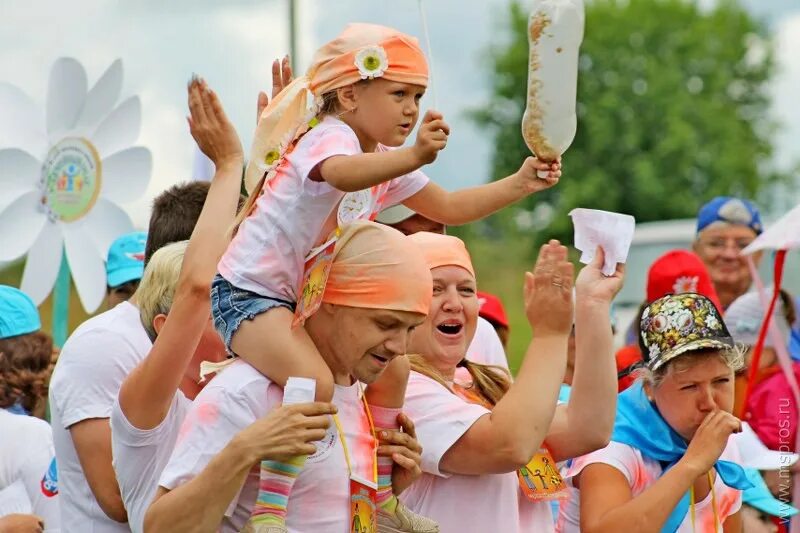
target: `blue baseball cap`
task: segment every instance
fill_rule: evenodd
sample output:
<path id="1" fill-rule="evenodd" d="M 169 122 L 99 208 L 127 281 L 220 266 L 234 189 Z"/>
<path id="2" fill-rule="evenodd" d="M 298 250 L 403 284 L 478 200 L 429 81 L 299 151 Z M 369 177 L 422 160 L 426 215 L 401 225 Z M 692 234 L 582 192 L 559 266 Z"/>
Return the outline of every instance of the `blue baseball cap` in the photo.
<path id="1" fill-rule="evenodd" d="M 755 469 L 746 468 L 744 469 L 747 479 L 751 482 L 752 486 L 744 490 L 742 496 L 743 503 L 755 508 L 769 515 L 783 518 L 791 517 L 797 515 L 800 511 L 788 503 L 782 501 L 774 497 L 766 485 L 759 471 Z"/>
<path id="2" fill-rule="evenodd" d="M 106 263 L 107 279 L 107 285 L 113 288 L 128 282 L 139 280 L 143 277 L 145 249 L 147 234 L 143 232 L 134 232 L 118 237 L 111 245 L 109 249 Z"/>
<path id="3" fill-rule="evenodd" d="M 701 207 L 698 213 L 697 220 L 697 234 L 707 227 L 715 223 L 719 222 L 746 226 L 751 229 L 758 235 L 763 231 L 763 227 L 759 211 L 753 203 L 747 200 L 731 197 L 720 196 L 713 199 Z"/>
<path id="4" fill-rule="evenodd" d="M 0 285 L 0 339 L 18 336 L 35 332 L 41 329 L 41 322 L 37 307 L 28 295 L 16 288 L 5 285 Z"/>

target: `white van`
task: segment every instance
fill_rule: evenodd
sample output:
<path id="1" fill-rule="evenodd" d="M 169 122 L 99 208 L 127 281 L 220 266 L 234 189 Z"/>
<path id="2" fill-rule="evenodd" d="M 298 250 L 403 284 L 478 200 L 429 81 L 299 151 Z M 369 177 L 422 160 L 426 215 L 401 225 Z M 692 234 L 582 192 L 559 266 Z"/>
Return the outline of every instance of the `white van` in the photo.
<path id="1" fill-rule="evenodd" d="M 623 345 L 627 331 L 646 295 L 647 273 L 652 263 L 660 256 L 669 250 L 678 249 L 690 250 L 695 237 L 696 219 L 680 219 L 663 221 L 639 223 L 636 227 L 626 266 L 626 279 L 623 287 L 614 302 L 614 316 L 617 327 L 614 346 L 619 347 Z M 795 297 L 800 296 L 800 250 L 789 251 L 785 265 L 782 286 Z M 761 278 L 767 286 L 772 283 L 773 271 L 772 255 L 766 252 L 759 267 Z"/>

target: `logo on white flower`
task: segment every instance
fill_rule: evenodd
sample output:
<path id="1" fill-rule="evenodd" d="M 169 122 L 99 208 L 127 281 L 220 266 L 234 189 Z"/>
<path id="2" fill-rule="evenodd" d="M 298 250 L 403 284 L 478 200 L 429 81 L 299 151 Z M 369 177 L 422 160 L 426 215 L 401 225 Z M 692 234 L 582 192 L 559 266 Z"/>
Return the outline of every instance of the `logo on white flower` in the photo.
<path id="1" fill-rule="evenodd" d="M 389 65 L 387 55 L 383 47 L 376 45 L 362 47 L 356 54 L 354 63 L 357 68 L 362 79 L 372 79 L 383 76 Z"/>
<path id="2" fill-rule="evenodd" d="M 673 288 L 673 293 L 676 294 L 692 293 L 696 293 L 699 281 L 699 276 L 681 276 L 676 279 Z"/>

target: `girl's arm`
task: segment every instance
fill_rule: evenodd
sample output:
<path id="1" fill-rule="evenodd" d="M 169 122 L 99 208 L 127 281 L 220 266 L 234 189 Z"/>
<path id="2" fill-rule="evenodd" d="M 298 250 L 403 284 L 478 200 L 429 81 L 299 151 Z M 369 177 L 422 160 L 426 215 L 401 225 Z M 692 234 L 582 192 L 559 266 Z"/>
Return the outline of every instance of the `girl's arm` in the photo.
<path id="1" fill-rule="evenodd" d="M 558 183 L 560 175 L 560 162 L 549 164 L 532 157 L 528 157 L 517 172 L 503 179 L 478 186 L 449 192 L 431 181 L 418 192 L 403 202 L 408 208 L 428 218 L 447 225 L 461 225 L 481 219 L 531 194 L 552 187 Z M 548 178 L 537 178 L 537 171 L 550 171 Z"/>
<path id="2" fill-rule="evenodd" d="M 601 271 L 605 254 L 599 247 L 593 261 L 582 269 L 576 282 L 576 308 L 575 331 L 576 353 L 575 373 L 569 403 L 556 407 L 556 413 L 545 441 L 555 460 L 560 461 L 584 455 L 607 445 L 612 432 L 615 418 L 617 394 L 617 376 L 610 315 L 610 303 L 622 286 L 624 266 L 619 264 L 613 277 L 605 277 Z"/>
<path id="3" fill-rule="evenodd" d="M 444 455 L 440 463 L 441 470 L 453 473 L 471 475 L 508 472 L 525 465 L 538 450 L 546 435 L 552 419 L 559 389 L 565 371 L 567 342 L 572 320 L 572 301 L 571 288 L 573 265 L 567 261 L 567 250 L 555 240 L 542 247 L 533 273 L 527 273 L 525 283 L 525 302 L 528 319 L 535 333 L 515 382 L 488 415 L 480 417 Z"/>
<path id="4" fill-rule="evenodd" d="M 215 163 L 216 171 L 205 203 L 186 250 L 172 308 L 149 354 L 131 373 L 122 384 L 119 395 L 119 403 L 125 416 L 134 427 L 145 430 L 154 428 L 164 419 L 186 369 L 197 347 L 200 337 L 210 318 L 210 286 L 217 264 L 229 241 L 228 231 L 233 222 L 238 204 L 243 160 L 241 145 L 235 131 L 226 116 L 216 95 L 203 82 L 195 81 L 189 87 L 190 130 L 201 149 Z"/>
<path id="5" fill-rule="evenodd" d="M 743 524 L 740 510 L 726 519 L 723 524 L 723 533 L 743 533 Z"/>
<path id="6" fill-rule="evenodd" d="M 381 152 L 369 152 L 353 155 L 339 155 L 328 158 L 319 165 L 319 176 L 336 189 L 346 192 L 353 192 L 369 188 L 407 174 L 435 160 L 439 151 L 445 147 L 449 133 L 449 127 L 444 121 L 440 113 L 428 110 L 420 126 L 414 146 Z"/>

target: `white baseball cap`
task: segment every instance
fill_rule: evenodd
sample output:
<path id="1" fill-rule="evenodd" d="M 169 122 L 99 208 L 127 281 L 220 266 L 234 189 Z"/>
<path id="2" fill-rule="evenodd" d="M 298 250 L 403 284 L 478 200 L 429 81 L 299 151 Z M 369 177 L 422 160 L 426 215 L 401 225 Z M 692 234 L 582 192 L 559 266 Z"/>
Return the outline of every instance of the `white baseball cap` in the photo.
<path id="1" fill-rule="evenodd" d="M 732 434 L 731 437 L 738 447 L 741 457 L 740 465 L 746 468 L 751 468 L 759 470 L 776 470 L 794 465 L 798 460 L 798 454 L 772 450 L 765 446 L 754 431 L 747 422 L 742 422 L 742 431 L 737 434 Z"/>

